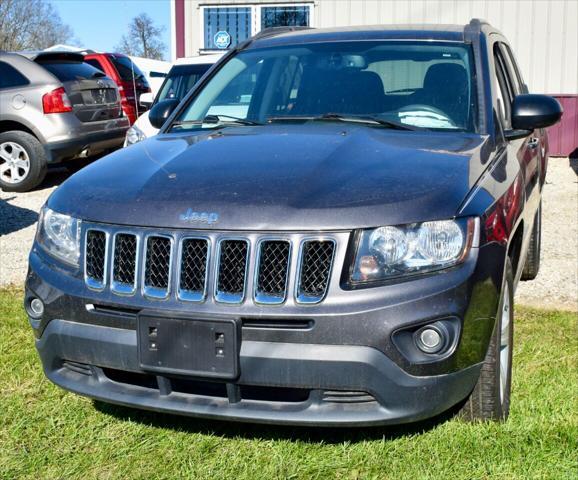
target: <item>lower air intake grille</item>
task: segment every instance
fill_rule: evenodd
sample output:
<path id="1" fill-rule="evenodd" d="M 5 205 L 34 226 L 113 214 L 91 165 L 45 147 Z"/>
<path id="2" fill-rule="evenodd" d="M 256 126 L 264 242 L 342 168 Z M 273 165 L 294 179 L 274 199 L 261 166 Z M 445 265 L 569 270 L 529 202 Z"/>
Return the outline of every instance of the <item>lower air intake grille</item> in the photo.
<path id="1" fill-rule="evenodd" d="M 303 244 L 300 275 L 299 280 L 298 301 L 302 303 L 315 303 L 321 301 L 325 295 L 328 285 L 335 246 L 334 242 L 329 239 L 324 241 L 308 241 Z"/>
<path id="2" fill-rule="evenodd" d="M 205 285 L 208 255 L 208 241 L 204 239 L 184 239 L 182 245 L 182 250 L 180 278 L 180 288 L 181 295 L 192 294 L 201 294 L 201 300 L 205 290 Z M 192 300 L 195 298 L 182 298 Z"/>
<path id="3" fill-rule="evenodd" d="M 135 284 L 136 264 L 136 250 L 137 244 L 136 235 L 121 233 L 116 235 L 114 243 L 114 253 L 113 276 L 113 280 L 118 283 L 131 286 Z"/>
<path id="4" fill-rule="evenodd" d="M 244 295 L 246 270 L 248 251 L 248 242 L 244 240 L 225 240 L 220 243 L 219 270 L 218 269 L 217 291 L 217 296 L 218 300 L 227 302 L 238 302 L 242 301 Z"/>
<path id="5" fill-rule="evenodd" d="M 289 242 L 273 240 L 271 241 L 265 241 L 261 243 L 259 255 L 259 268 L 257 282 L 256 297 L 258 301 L 272 300 L 283 301 L 285 297 L 286 292 L 290 246 Z"/>
<path id="6" fill-rule="evenodd" d="M 171 245 L 171 241 L 169 238 L 157 236 L 150 236 L 147 241 L 145 276 L 145 287 L 152 287 L 157 289 L 168 290 L 170 269 Z"/>
<path id="7" fill-rule="evenodd" d="M 104 283 L 105 267 L 106 241 L 106 235 L 104 232 L 96 230 L 90 230 L 87 232 L 86 243 L 86 276 L 100 283 Z"/>

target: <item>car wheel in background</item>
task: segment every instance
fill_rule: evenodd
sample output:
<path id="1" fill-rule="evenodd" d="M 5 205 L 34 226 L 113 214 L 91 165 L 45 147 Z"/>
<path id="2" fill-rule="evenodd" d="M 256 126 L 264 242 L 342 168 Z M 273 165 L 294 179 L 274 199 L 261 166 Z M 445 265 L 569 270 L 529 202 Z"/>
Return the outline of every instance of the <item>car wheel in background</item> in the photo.
<path id="1" fill-rule="evenodd" d="M 513 272 L 510 260 L 508 258 L 506 268 L 506 274 L 495 324 L 487 354 L 483 363 L 479 379 L 473 391 L 460 412 L 461 417 L 468 421 L 483 421 L 488 420 L 505 421 L 509 414 L 512 371 L 513 331 L 514 322 L 513 304 Z"/>
<path id="2" fill-rule="evenodd" d="M 541 246 L 541 202 L 536 213 L 534 222 L 524 266 L 521 277 L 522 280 L 531 280 L 535 279 L 539 271 L 540 266 Z"/>
<path id="3" fill-rule="evenodd" d="M 47 161 L 44 149 L 38 140 L 32 135 L 26 132 L 18 131 L 9 131 L 0 134 L 0 187 L 6 191 L 24 192 L 29 190 L 40 184 L 46 175 L 47 167 Z"/>

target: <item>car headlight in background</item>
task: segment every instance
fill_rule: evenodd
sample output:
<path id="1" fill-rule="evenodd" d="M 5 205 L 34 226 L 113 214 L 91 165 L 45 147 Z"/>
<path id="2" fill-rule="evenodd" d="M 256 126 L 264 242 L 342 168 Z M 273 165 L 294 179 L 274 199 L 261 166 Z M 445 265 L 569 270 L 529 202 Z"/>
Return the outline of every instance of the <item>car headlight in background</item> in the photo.
<path id="1" fill-rule="evenodd" d="M 350 276 L 350 280 L 353 284 L 379 281 L 402 276 L 437 270 L 455 265 L 464 259 L 471 246 L 475 230 L 475 218 L 435 221 L 415 224 L 392 226 L 385 226 L 373 229 L 363 230 L 360 235 L 354 264 Z"/>
<path id="2" fill-rule="evenodd" d="M 39 245 L 50 254 L 71 265 L 78 266 L 80 253 L 80 221 L 70 216 L 58 213 L 44 206 L 41 214 L 38 226 L 36 240 Z"/>
<path id="3" fill-rule="evenodd" d="M 145 134 L 136 125 L 132 125 L 127 131 L 125 140 L 126 146 L 134 144 L 144 140 L 147 138 Z"/>

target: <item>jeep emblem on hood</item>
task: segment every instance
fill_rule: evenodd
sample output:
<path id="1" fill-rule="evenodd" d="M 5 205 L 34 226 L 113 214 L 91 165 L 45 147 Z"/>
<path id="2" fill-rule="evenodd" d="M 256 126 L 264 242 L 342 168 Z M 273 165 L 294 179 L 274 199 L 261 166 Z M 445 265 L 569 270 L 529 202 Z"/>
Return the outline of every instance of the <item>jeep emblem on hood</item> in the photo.
<path id="1" fill-rule="evenodd" d="M 197 212 L 189 209 L 184 213 L 179 216 L 181 221 L 196 224 L 204 224 L 211 225 L 217 222 L 219 217 L 218 213 L 212 212 Z"/>

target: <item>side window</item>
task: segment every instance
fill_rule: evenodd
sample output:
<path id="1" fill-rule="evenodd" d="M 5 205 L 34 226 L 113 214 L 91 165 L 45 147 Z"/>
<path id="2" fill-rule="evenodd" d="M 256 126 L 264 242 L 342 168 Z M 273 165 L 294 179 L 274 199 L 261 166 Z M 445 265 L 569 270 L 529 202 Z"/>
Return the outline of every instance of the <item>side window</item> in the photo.
<path id="1" fill-rule="evenodd" d="M 494 50 L 494 56 L 496 77 L 497 81 L 496 88 L 498 114 L 502 122 L 504 128 L 511 128 L 511 105 L 515 94 L 507 73 L 507 71 L 503 57 L 496 43 Z"/>
<path id="2" fill-rule="evenodd" d="M 98 60 L 94 59 L 85 59 L 85 62 L 97 69 L 103 72 L 104 72 L 104 68 Z"/>
<path id="3" fill-rule="evenodd" d="M 13 67 L 7 63 L 3 62 L 0 62 L 0 88 L 10 88 L 22 86 L 27 85 L 30 83 L 26 77 Z"/>
<path id="4" fill-rule="evenodd" d="M 522 77 L 516 61 L 512 51 L 510 47 L 506 44 L 502 44 L 501 47 L 505 58 L 508 63 L 512 78 L 516 88 L 517 94 L 522 94 L 527 93 L 527 89 Z"/>

